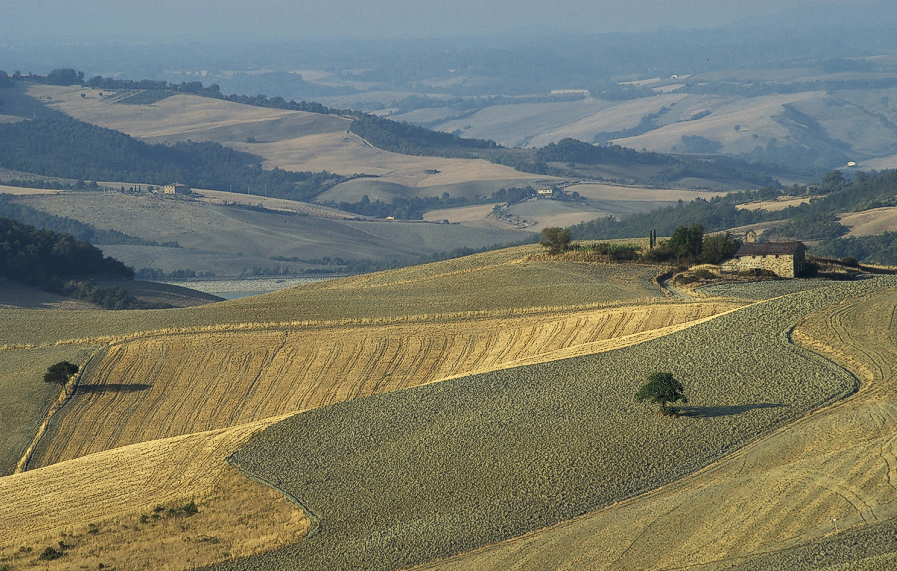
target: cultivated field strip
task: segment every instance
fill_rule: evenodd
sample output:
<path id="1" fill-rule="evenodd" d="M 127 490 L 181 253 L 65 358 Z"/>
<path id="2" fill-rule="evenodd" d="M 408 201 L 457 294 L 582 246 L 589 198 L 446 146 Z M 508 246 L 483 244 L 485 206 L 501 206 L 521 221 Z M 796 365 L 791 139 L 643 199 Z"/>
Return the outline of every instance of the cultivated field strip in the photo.
<path id="1" fill-rule="evenodd" d="M 226 469 L 225 458 L 263 428 L 279 419 L 275 418 L 228 429 L 195 434 L 140 444 L 117 450 L 104 452 L 37 470 L 33 470 L 0 478 L 0 546 L 18 545 L 44 535 L 108 518 L 112 514 L 127 514 L 142 510 L 151 510 L 154 506 L 204 497 Z"/>
<path id="2" fill-rule="evenodd" d="M 0 329 L 0 351 L 66 344 L 106 344 L 144 336 L 150 332 L 167 335 L 180 333 L 316 325 L 347 325 L 442 319 L 467 319 L 477 317 L 553 312 L 627 305 L 662 298 L 661 290 L 651 282 L 658 269 L 650 266 L 619 267 L 561 263 L 525 263 L 524 258 L 541 247 L 529 245 L 412 267 L 309 284 L 262 295 L 194 308 L 133 311 L 83 311 L 41 312 L 29 310 L 0 310 L 0 319 L 6 326 Z M 467 274 L 469 279 L 458 283 L 456 275 Z"/>
<path id="3" fill-rule="evenodd" d="M 322 531 L 309 540 L 216 569 L 397 569 L 442 558 L 569 520 L 682 478 L 775 430 L 811 449 L 822 444 L 830 432 L 821 430 L 806 441 L 787 422 L 854 392 L 858 381 L 840 367 L 789 342 L 787 332 L 803 317 L 862 293 L 897 284 L 892 277 L 837 285 L 756 304 L 652 341 L 610 352 L 462 378 L 307 411 L 271 426 L 232 457 L 242 470 L 258 474 L 298 497 L 322 522 Z M 723 520 L 748 533 L 757 546 L 774 538 L 794 538 L 804 516 L 812 525 L 831 518 L 826 499 L 833 498 L 844 516 L 867 513 L 851 486 L 828 481 L 826 468 L 776 479 L 774 465 L 758 487 L 745 487 L 739 470 L 762 469 L 795 453 L 786 446 L 777 455 L 759 454 L 732 465 L 721 483 L 738 489 L 737 502 L 725 503 L 724 489 L 710 486 L 644 506 L 636 498 L 625 516 L 615 509 L 601 512 L 606 533 L 595 525 L 589 531 L 607 541 L 557 542 L 553 565 L 528 555 L 525 545 L 501 563 L 512 569 L 577 568 L 635 569 L 668 567 L 670 560 L 699 561 L 734 547 Z M 674 420 L 659 417 L 631 399 L 649 373 L 667 370 L 683 381 L 689 400 L 685 416 Z M 700 531 L 688 517 L 691 502 L 708 517 Z M 769 507 L 789 494 L 799 498 L 785 509 Z M 496 568 L 493 560 L 466 568 Z"/>
<path id="4" fill-rule="evenodd" d="M 679 327 L 737 307 L 730 303 L 703 302 L 699 303 L 657 303 L 631 307 L 500 318 L 420 322 L 385 326 L 358 326 L 221 332 L 150 337 L 112 345 L 93 359 L 73 400 L 53 419 L 29 466 L 44 466 L 135 443 L 239 425 L 277 415 L 414 386 L 476 371 L 499 369 L 510 364 L 533 363 L 578 353 L 595 352 L 644 340 L 644 335 L 668 333 L 670 327 Z"/>
<path id="5" fill-rule="evenodd" d="M 835 360 L 853 372 L 863 384 L 856 395 L 814 413 L 750 445 L 701 472 L 659 490 L 561 524 L 440 562 L 426 565 L 420 569 L 454 571 L 481 569 L 516 570 L 537 568 L 615 570 L 619 569 L 668 570 L 672 562 L 700 571 L 752 571 L 838 569 L 890 569 L 894 560 L 897 510 L 897 369 L 897 280 L 890 278 L 878 282 L 889 288 L 869 294 L 866 284 L 837 286 L 863 295 L 831 306 L 802 320 L 791 334 L 795 341 Z M 867 567 L 856 563 L 868 557 Z"/>

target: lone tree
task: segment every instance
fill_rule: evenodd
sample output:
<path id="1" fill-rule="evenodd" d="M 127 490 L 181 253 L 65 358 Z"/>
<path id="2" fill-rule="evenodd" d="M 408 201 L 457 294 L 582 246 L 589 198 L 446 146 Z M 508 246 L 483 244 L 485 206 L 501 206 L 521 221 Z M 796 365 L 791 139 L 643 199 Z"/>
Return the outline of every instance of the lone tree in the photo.
<path id="1" fill-rule="evenodd" d="M 687 399 L 683 392 L 683 387 L 681 383 L 675 379 L 671 373 L 661 372 L 655 372 L 648 377 L 648 382 L 639 389 L 635 396 L 635 401 L 641 403 L 648 399 L 651 403 L 660 404 L 660 414 L 667 415 L 677 415 L 676 409 L 666 405 L 670 403 L 680 402 L 687 403 Z"/>
<path id="2" fill-rule="evenodd" d="M 68 381 L 71 376 L 78 372 L 78 366 L 67 361 L 62 361 L 50 366 L 44 376 L 44 381 L 47 382 L 57 383 L 63 385 Z"/>
<path id="3" fill-rule="evenodd" d="M 546 227 L 541 232 L 542 239 L 540 243 L 544 247 L 548 248 L 550 253 L 555 254 L 563 252 L 570 248 L 571 236 L 569 229 L 557 227 Z"/>

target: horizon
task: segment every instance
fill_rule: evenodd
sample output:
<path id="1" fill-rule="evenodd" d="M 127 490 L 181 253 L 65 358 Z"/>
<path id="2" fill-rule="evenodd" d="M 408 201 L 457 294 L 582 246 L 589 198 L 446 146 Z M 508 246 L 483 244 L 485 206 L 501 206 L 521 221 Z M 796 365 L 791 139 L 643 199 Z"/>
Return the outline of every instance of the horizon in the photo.
<path id="1" fill-rule="evenodd" d="M 134 0 L 89 0 L 85 2 L 66 0 L 39 0 L 28 2 L 15 0 L 0 5 L 0 37 L 14 43 L 64 43 L 75 41 L 154 40 L 205 41 L 354 40 L 437 38 L 456 38 L 513 34 L 551 35 L 562 31 L 576 34 L 635 33 L 665 30 L 682 31 L 713 28 L 781 13 L 816 2 L 805 0 L 758 0 L 749 4 L 736 0 L 597 0 L 523 0 L 510 9 L 507 4 L 492 0 L 463 0 L 447 5 L 430 0 L 351 0 L 323 5 L 298 6 L 289 0 L 268 1 L 262 6 L 245 4 L 236 0 L 215 0 L 212 6 L 198 0 L 161 0 L 150 5 Z"/>

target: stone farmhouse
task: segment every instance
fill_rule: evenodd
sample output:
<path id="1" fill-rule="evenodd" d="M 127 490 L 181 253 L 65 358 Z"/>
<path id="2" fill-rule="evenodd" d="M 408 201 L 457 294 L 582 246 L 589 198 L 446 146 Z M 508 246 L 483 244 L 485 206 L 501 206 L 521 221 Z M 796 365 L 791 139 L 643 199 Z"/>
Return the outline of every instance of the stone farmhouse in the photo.
<path id="1" fill-rule="evenodd" d="M 736 273 L 740 271 L 755 269 L 763 269 L 771 271 L 780 277 L 787 278 L 793 278 L 799 276 L 804 270 L 806 262 L 806 249 L 803 242 L 782 242 L 744 243 L 735 254 L 735 257 L 722 263 L 720 267 L 722 273 Z"/>
<path id="2" fill-rule="evenodd" d="M 163 188 L 163 194 L 170 194 L 187 195 L 191 194 L 191 187 L 187 185 L 180 183 L 172 183 L 174 184 L 165 185 Z"/>

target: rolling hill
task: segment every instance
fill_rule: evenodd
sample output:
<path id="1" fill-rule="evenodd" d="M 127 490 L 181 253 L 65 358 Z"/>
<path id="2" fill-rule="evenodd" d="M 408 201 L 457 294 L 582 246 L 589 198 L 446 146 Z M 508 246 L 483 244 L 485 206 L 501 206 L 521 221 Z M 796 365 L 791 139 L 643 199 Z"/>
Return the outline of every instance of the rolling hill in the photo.
<path id="1" fill-rule="evenodd" d="M 829 537 L 834 516 L 842 532 L 889 519 L 893 503 L 886 481 L 890 466 L 868 450 L 888 447 L 891 424 L 874 420 L 886 412 L 889 344 L 895 279 L 888 277 L 832 285 L 812 280 L 731 285 L 698 299 L 667 299 L 651 279 L 661 268 L 584 263 L 534 256 L 539 247 L 525 246 L 414 267 L 312 284 L 252 298 L 182 309 L 114 312 L 0 310 L 7 327 L 0 331 L 6 411 L 43 401 L 29 416 L 2 414 L 20 440 L 6 444 L 7 468 L 56 396 L 27 393 L 43 363 L 65 357 L 86 365 L 69 401 L 51 418 L 23 473 L 0 478 L 0 535 L 11 548 L 0 553 L 12 570 L 31 563 L 47 546 L 66 545 L 56 566 L 97 565 L 143 568 L 166 565 L 266 568 L 283 565 L 358 567 L 499 568 L 527 565 L 661 568 L 671 556 L 706 566 L 744 564 Z M 663 419 L 630 401 L 640 378 L 660 367 L 683 379 L 690 401 L 680 419 Z M 159 541 L 192 555 L 177 564 L 153 555 Z M 671 537 L 664 522 L 686 510 L 693 517 Z M 50 517 L 36 511 L 49 496 L 58 508 Z M 275 491 L 247 482 L 226 465 L 225 457 L 247 476 Z M 73 476 L 91 484 L 82 494 L 66 484 Z M 733 529 L 723 542 L 707 530 Z M 765 493 L 752 511 L 742 508 Z"/>

